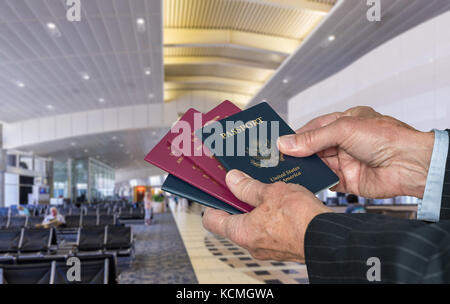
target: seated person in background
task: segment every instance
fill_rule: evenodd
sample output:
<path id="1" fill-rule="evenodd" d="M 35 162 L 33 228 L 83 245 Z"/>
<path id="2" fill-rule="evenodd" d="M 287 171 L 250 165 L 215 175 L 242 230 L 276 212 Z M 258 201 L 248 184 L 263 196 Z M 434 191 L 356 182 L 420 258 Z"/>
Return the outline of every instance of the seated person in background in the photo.
<path id="1" fill-rule="evenodd" d="M 30 213 L 28 209 L 22 206 L 19 206 L 18 209 L 19 215 L 22 216 L 30 216 Z"/>
<path id="2" fill-rule="evenodd" d="M 356 213 L 366 213 L 366 211 L 363 205 L 359 204 L 359 200 L 357 196 L 351 194 L 346 197 L 348 204 L 347 210 L 346 208 L 345 213 L 349 214 Z"/>
<path id="3" fill-rule="evenodd" d="M 53 207 L 50 210 L 50 214 L 46 216 L 41 224 L 36 225 L 37 228 L 41 228 L 58 227 L 65 224 L 65 220 L 63 216 L 58 212 L 57 208 Z"/>

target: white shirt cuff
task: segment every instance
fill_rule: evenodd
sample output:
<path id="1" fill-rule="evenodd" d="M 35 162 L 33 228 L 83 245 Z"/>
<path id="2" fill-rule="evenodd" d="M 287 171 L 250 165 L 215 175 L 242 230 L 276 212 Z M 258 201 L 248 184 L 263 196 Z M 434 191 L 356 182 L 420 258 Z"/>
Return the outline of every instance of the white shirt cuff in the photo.
<path id="1" fill-rule="evenodd" d="M 417 219 L 426 221 L 435 222 L 439 221 L 442 197 L 444 180 L 445 178 L 445 171 L 449 146 L 449 136 L 448 132 L 434 129 L 435 137 L 435 141 L 428 175 L 423 200 L 419 200 L 418 206 Z"/>

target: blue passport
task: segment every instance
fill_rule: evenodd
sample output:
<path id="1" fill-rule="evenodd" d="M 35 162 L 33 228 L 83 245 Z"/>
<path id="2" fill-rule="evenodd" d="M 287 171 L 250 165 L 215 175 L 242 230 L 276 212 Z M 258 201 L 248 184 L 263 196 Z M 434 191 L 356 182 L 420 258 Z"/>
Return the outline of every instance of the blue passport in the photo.
<path id="1" fill-rule="evenodd" d="M 255 106 L 224 119 L 210 124 L 196 131 L 196 135 L 213 154 L 226 170 L 237 169 L 262 182 L 267 183 L 283 182 L 301 185 L 316 194 L 335 185 L 339 182 L 338 176 L 316 155 L 304 158 L 297 158 L 280 153 L 276 144 L 278 137 L 295 133 L 281 117 L 266 103 L 261 103 Z"/>
<path id="2" fill-rule="evenodd" d="M 180 179 L 170 174 L 169 174 L 162 186 L 162 190 L 185 198 L 196 202 L 209 207 L 217 209 L 223 210 L 231 214 L 239 214 L 243 213 L 243 212 L 216 198 Z"/>

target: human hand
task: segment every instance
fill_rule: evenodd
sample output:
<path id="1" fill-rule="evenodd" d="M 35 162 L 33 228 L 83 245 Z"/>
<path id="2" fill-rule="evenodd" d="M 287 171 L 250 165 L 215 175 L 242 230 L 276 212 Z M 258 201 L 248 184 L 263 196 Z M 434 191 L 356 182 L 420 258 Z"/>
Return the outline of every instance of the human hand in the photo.
<path id="1" fill-rule="evenodd" d="M 232 170 L 227 175 L 226 182 L 233 194 L 239 199 L 256 207 L 249 213 L 236 215 L 232 215 L 220 210 L 207 208 L 203 217 L 203 225 L 207 230 L 230 239 L 238 245 L 247 249 L 254 258 L 262 260 L 271 260 L 305 262 L 304 241 L 306 229 L 313 218 L 322 213 L 332 212 L 308 190 L 298 185 L 279 182 L 272 184 L 264 184 L 237 170 Z"/>
<path id="2" fill-rule="evenodd" d="M 305 157 L 316 154 L 340 177 L 340 183 L 332 189 L 339 192 L 356 194 L 369 198 L 387 198 L 397 196 L 411 196 L 423 198 L 434 142 L 434 132 L 424 133 L 416 130 L 404 123 L 391 117 L 382 115 L 368 107 L 356 107 L 342 113 L 338 112 L 316 118 L 297 131 L 297 134 L 280 137 L 278 147 L 283 154 L 299 157 Z"/>

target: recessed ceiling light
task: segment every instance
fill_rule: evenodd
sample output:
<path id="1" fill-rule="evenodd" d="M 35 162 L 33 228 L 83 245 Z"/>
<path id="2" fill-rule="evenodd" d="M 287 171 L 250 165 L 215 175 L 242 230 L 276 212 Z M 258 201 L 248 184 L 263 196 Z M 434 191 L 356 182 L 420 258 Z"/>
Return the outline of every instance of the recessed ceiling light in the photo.
<path id="1" fill-rule="evenodd" d="M 99 100 L 99 103 L 105 103 L 105 99 L 103 98 L 99 98 L 98 102 Z"/>
<path id="2" fill-rule="evenodd" d="M 330 35 L 328 38 L 329 41 L 333 41 L 337 38 L 333 35 Z"/>
<path id="3" fill-rule="evenodd" d="M 151 92 L 148 96 L 149 99 L 153 99 L 154 98 L 154 94 L 152 93 Z"/>
<path id="4" fill-rule="evenodd" d="M 139 19 L 136 19 L 137 26 L 137 30 L 140 32 L 145 32 L 146 30 L 146 24 L 145 19 L 141 18 L 137 18 Z"/>
<path id="5" fill-rule="evenodd" d="M 56 25 L 54 23 L 50 22 L 46 24 L 47 28 L 52 30 L 56 29 Z"/>
<path id="6" fill-rule="evenodd" d="M 56 37 L 57 38 L 62 36 L 61 33 L 55 23 L 49 22 L 45 24 L 48 32 L 52 37 Z"/>
<path id="7" fill-rule="evenodd" d="M 114 135 L 112 138 L 113 141 L 116 141 L 117 139 L 116 135 L 115 137 Z"/>
<path id="8" fill-rule="evenodd" d="M 54 106 L 52 105 L 47 105 L 47 109 L 52 110 L 54 110 Z"/>
<path id="9" fill-rule="evenodd" d="M 285 84 L 289 83 L 289 79 L 287 78 L 285 78 L 285 80 L 284 78 L 282 82 Z"/>
<path id="10" fill-rule="evenodd" d="M 85 80 L 90 80 L 90 76 L 86 73 L 84 73 L 83 75 L 82 73 L 82 78 Z"/>
<path id="11" fill-rule="evenodd" d="M 76 146 L 76 144 L 77 143 L 73 142 L 72 141 L 71 146 L 75 147 L 73 146 Z"/>
<path id="12" fill-rule="evenodd" d="M 20 88 L 24 88 L 25 86 L 26 85 L 22 82 L 17 82 L 17 86 Z"/>
<path id="13" fill-rule="evenodd" d="M 149 76 L 150 74 L 151 76 L 151 69 L 149 68 L 148 67 L 145 71 L 145 75 Z"/>

